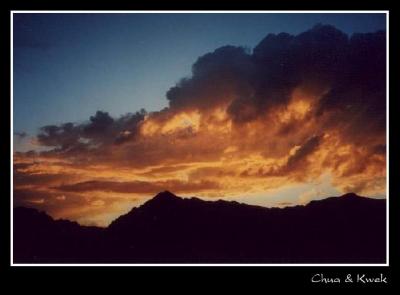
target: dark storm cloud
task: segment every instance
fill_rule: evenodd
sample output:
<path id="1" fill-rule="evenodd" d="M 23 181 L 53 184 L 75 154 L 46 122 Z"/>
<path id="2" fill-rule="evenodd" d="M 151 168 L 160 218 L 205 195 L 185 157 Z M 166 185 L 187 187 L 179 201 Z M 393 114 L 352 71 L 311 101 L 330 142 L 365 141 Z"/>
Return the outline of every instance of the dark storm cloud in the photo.
<path id="1" fill-rule="evenodd" d="M 67 123 L 59 125 L 50 125 L 42 127 L 40 132 L 37 137 L 40 144 L 44 146 L 54 147 L 54 151 L 63 152 L 76 153 L 83 152 L 104 146 L 116 144 L 121 144 L 133 138 L 137 135 L 140 122 L 144 119 L 146 112 L 142 110 L 133 114 L 129 113 L 117 119 L 113 119 L 107 112 L 97 111 L 95 115 L 90 117 L 90 121 L 81 124 Z"/>
<path id="2" fill-rule="evenodd" d="M 331 26 L 317 25 L 310 30 L 296 36 L 285 33 L 267 35 L 254 49 L 252 55 L 241 47 L 225 46 L 199 58 L 192 68 L 192 77 L 183 80 L 168 91 L 167 96 L 172 110 L 182 108 L 210 108 L 225 102 L 229 103 L 228 112 L 236 123 L 250 121 L 267 112 L 274 106 L 287 104 L 295 87 L 305 84 L 310 84 L 316 87 L 327 87 L 331 90 L 322 98 L 318 113 L 334 110 L 342 112 L 343 119 L 351 113 L 363 112 L 353 128 L 362 127 L 361 121 L 369 117 L 370 125 L 377 124 L 376 128 L 383 127 L 385 112 L 385 32 L 363 34 L 355 34 L 350 38 L 342 32 Z"/>
<path id="3" fill-rule="evenodd" d="M 201 109 L 207 109 L 214 108 L 215 106 L 230 100 L 231 97 L 250 95 L 251 85 L 251 77 L 254 73 L 254 65 L 251 61 L 251 57 L 244 48 L 231 46 L 225 46 L 215 50 L 213 53 L 209 53 L 199 58 L 192 66 L 192 77 L 183 79 L 175 86 L 170 89 L 167 93 L 167 98 L 169 101 L 171 109 L 190 109 L 194 108 Z"/>
<path id="4" fill-rule="evenodd" d="M 200 58 L 193 66 L 192 77 L 184 80 L 167 93 L 171 108 L 188 107 L 200 108 L 205 106 L 210 107 L 220 103 L 224 100 L 230 100 L 228 110 L 235 122 L 252 120 L 269 109 L 273 105 L 287 103 L 294 88 L 304 82 L 322 83 L 327 84 L 338 76 L 348 50 L 348 36 L 333 27 L 317 25 L 312 29 L 297 36 L 293 36 L 285 33 L 267 35 L 254 49 L 252 55 L 242 48 L 229 46 L 222 47 Z"/>
<path id="5" fill-rule="evenodd" d="M 49 125 L 42 127 L 40 132 L 37 137 L 40 144 L 44 146 L 58 147 L 62 150 L 65 150 L 69 148 L 77 146 L 79 142 L 81 130 L 80 131 L 80 126 L 77 126 L 72 123 L 66 123 L 58 126 L 56 125 Z"/>
<path id="6" fill-rule="evenodd" d="M 87 138 L 97 139 L 102 142 L 103 135 L 109 133 L 111 128 L 114 123 L 114 120 L 107 112 L 97 111 L 95 115 L 90 117 L 90 121 L 88 125 L 83 126 L 83 134 Z"/>
<path id="7" fill-rule="evenodd" d="M 346 133 L 354 141 L 356 137 L 365 136 L 365 134 L 374 134 L 384 132 L 386 127 L 386 36 L 385 32 L 378 31 L 380 32 L 365 34 L 356 34 L 351 37 L 348 44 L 346 57 L 339 75 L 337 76 L 332 85 L 332 90 L 323 97 L 319 106 L 319 114 L 326 112 L 334 112 L 336 116 L 332 117 L 333 124 L 340 122 L 350 122 L 345 125 Z"/>

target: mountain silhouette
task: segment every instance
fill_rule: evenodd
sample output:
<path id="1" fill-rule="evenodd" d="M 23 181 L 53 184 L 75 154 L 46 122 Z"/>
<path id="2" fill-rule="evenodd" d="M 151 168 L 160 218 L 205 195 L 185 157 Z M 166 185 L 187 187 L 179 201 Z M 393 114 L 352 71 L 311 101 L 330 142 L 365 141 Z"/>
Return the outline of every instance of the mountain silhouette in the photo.
<path id="1" fill-rule="evenodd" d="M 306 205 L 282 208 L 269 208 L 243 204 L 233 201 L 206 201 L 196 198 L 181 198 L 165 190 L 142 205 L 119 217 L 106 228 L 82 226 L 75 222 L 63 220 L 55 220 L 46 214 L 35 209 L 20 207 L 14 209 L 14 263 L 21 263 L 384 263 L 386 255 L 386 200 L 361 197 L 353 193 L 311 202 Z"/>

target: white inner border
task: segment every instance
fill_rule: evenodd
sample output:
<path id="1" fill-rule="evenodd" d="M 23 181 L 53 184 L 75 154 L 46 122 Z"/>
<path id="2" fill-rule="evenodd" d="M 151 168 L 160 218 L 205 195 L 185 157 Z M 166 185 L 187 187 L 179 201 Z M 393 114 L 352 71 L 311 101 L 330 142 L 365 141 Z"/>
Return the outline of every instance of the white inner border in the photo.
<path id="1" fill-rule="evenodd" d="M 101 11 L 79 10 L 75 11 L 67 10 L 50 11 L 42 10 L 34 10 L 30 11 L 20 10 L 10 11 L 10 26 L 11 30 L 10 35 L 10 85 L 11 103 L 10 101 L 11 123 L 10 137 L 11 147 L 10 155 L 11 161 L 10 169 L 11 175 L 10 188 L 10 222 L 11 226 L 10 231 L 10 265 L 13 266 L 340 266 L 389 266 L 389 10 L 383 10 L 343 11 L 337 10 L 323 11 L 311 10 L 287 11 L 283 10 L 271 11 L 263 11 L 245 10 L 229 11 L 219 10 L 207 11 L 201 10 L 197 11 L 185 10 L 166 10 L 168 11 L 153 10 L 123 11 L 119 10 Z M 199 14 L 204 13 L 208 14 L 219 13 L 247 14 L 252 13 L 278 14 L 282 13 L 307 13 L 311 14 L 316 13 L 336 13 L 340 14 L 353 13 L 382 13 L 386 14 L 386 108 L 386 168 L 387 172 L 386 177 L 386 198 L 387 202 L 386 209 L 386 263 L 380 264 L 252 264 L 183 264 L 117 264 L 113 263 L 107 264 L 55 264 L 51 263 L 47 264 L 36 264 L 14 263 L 13 258 L 13 147 L 13 55 L 13 15 L 17 13 L 97 13 L 101 14 L 118 13 L 140 14 L 145 13 L 195 13 Z"/>

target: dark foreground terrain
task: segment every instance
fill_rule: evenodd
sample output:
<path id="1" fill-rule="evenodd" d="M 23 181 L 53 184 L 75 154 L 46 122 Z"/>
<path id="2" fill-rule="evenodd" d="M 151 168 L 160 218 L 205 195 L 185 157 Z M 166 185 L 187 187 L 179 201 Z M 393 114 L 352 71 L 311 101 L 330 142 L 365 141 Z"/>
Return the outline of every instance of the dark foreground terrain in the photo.
<path id="1" fill-rule="evenodd" d="M 352 194 L 311 202 L 305 206 L 278 208 L 267 208 L 224 201 L 205 201 L 195 198 L 183 199 L 169 192 L 162 192 L 141 206 L 118 218 L 107 228 L 87 227 L 71 221 L 53 219 L 45 213 L 35 209 L 19 207 L 14 209 L 14 263 L 385 263 L 386 252 L 386 201 L 362 197 Z"/>

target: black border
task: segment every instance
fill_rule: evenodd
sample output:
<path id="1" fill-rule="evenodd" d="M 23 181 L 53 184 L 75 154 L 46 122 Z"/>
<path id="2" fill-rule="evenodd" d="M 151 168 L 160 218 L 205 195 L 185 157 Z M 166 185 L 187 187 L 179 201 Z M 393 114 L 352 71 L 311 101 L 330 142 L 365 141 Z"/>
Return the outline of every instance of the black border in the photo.
<path id="1" fill-rule="evenodd" d="M 395 31 L 398 12 L 382 0 L 378 3 L 354 2 L 329 3 L 322 1 L 295 1 L 291 3 L 273 2 L 261 6 L 260 2 L 254 5 L 247 3 L 246 9 L 242 3 L 230 1 L 228 5 L 221 2 L 206 6 L 204 2 L 179 3 L 163 2 L 151 5 L 145 2 L 135 3 L 128 1 L 123 3 L 90 1 L 80 2 L 20 1 L 9 3 L 2 10 L 1 22 L 3 42 L 1 48 L 3 97 L 1 101 L 2 105 L 1 127 L 5 129 L 7 140 L 1 140 L 1 174 L 3 194 L 0 208 L 2 241 L 0 245 L 1 253 L 1 273 L 7 275 L 2 280 L 13 287 L 13 291 L 22 288 L 30 291 L 39 287 L 53 285 L 50 291 L 79 292 L 98 290 L 117 292 L 137 292 L 144 286 L 149 291 L 154 288 L 164 287 L 179 290 L 186 284 L 192 284 L 184 291 L 217 291 L 216 285 L 219 285 L 221 291 L 226 292 L 231 288 L 236 291 L 243 291 L 247 294 L 255 292 L 268 293 L 271 287 L 300 289 L 307 288 L 313 289 L 340 288 L 388 288 L 398 284 L 394 271 L 398 269 L 396 253 L 399 248 L 399 231 L 396 211 L 400 209 L 398 196 L 397 176 L 399 159 L 396 152 L 400 150 L 396 126 L 399 94 L 397 77 L 394 73 L 399 59 L 396 53 L 400 52 Z M 294 266 L 264 267 L 260 266 L 254 267 L 245 266 L 235 267 L 224 266 L 188 267 L 70 267 L 10 267 L 10 162 L 10 116 L 10 49 L 9 45 L 10 39 L 10 10 L 229 10 L 234 10 L 389 10 L 390 77 L 389 100 L 390 107 L 389 112 L 390 126 L 389 143 L 389 164 L 390 232 L 390 248 L 389 267 L 335 267 L 321 266 L 300 267 Z M 322 273 L 327 277 L 345 277 L 347 273 L 354 274 L 361 273 L 377 277 L 382 272 L 388 279 L 388 284 L 319 284 L 311 283 L 311 277 L 317 273 Z"/>

